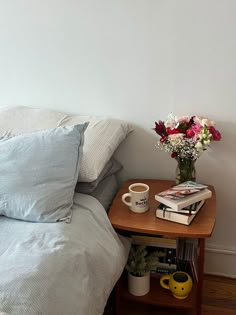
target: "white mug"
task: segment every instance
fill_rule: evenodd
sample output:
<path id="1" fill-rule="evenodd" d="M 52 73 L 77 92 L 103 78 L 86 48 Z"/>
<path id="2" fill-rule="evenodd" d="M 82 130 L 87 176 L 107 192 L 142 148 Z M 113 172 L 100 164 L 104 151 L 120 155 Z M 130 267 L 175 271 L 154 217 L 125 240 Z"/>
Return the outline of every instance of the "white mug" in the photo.
<path id="1" fill-rule="evenodd" d="M 148 210 L 149 208 L 149 186 L 143 183 L 134 183 L 129 186 L 129 193 L 126 193 L 122 195 L 122 201 L 134 212 L 138 213 L 142 213 Z M 129 202 L 125 199 L 129 197 L 130 198 Z"/>

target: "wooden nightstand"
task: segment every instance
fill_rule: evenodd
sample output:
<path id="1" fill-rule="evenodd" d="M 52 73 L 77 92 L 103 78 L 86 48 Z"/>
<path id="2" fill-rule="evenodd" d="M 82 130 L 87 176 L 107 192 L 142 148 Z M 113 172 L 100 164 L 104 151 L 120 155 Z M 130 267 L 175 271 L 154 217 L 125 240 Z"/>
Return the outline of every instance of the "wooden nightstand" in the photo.
<path id="1" fill-rule="evenodd" d="M 212 190 L 212 198 L 208 199 L 198 215 L 189 226 L 163 220 L 155 217 L 155 213 L 158 203 L 154 197 L 155 194 L 173 185 L 175 181 L 157 180 L 152 180 L 134 179 L 126 182 L 119 191 L 114 200 L 108 215 L 111 223 L 118 233 L 128 235 L 134 233 L 144 233 L 148 235 L 161 235 L 170 237 L 197 238 L 199 250 L 198 261 L 198 282 L 194 284 L 193 290 L 188 298 L 183 300 L 179 300 L 171 296 L 170 291 L 162 288 L 159 283 L 159 279 L 155 278 L 151 278 L 151 290 L 147 295 L 140 297 L 133 296 L 127 291 L 126 281 L 121 277 L 116 286 L 115 295 L 116 293 L 116 311 L 117 315 L 121 315 L 122 301 L 137 302 L 156 306 L 172 308 L 173 312 L 168 314 L 175 314 L 174 310 L 178 309 L 190 311 L 190 313 L 200 315 L 201 311 L 202 287 L 203 283 L 204 263 L 205 239 L 210 237 L 214 229 L 216 214 L 216 198 L 214 188 L 211 186 L 208 188 Z M 146 212 L 139 214 L 130 211 L 126 205 L 121 200 L 121 196 L 128 191 L 128 186 L 135 182 L 143 182 L 150 186 L 150 209 Z M 157 312 L 158 315 L 158 307 Z"/>

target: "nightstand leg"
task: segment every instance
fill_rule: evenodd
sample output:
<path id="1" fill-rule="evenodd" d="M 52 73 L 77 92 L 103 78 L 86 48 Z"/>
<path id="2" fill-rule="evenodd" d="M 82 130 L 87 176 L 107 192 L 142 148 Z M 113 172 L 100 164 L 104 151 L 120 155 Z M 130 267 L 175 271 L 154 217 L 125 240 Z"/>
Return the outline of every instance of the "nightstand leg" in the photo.
<path id="1" fill-rule="evenodd" d="M 117 282 L 115 288 L 115 315 L 120 315 L 121 313 L 121 293 L 122 279 L 122 275 L 121 277 Z"/>
<path id="2" fill-rule="evenodd" d="M 199 241 L 199 261 L 198 265 L 199 271 L 199 276 L 197 294 L 197 303 L 196 308 L 197 312 L 196 313 L 197 315 L 201 315 L 202 303 L 202 294 L 203 284 L 204 270 L 204 266 L 205 248 L 205 240 L 204 238 L 200 238 Z"/>

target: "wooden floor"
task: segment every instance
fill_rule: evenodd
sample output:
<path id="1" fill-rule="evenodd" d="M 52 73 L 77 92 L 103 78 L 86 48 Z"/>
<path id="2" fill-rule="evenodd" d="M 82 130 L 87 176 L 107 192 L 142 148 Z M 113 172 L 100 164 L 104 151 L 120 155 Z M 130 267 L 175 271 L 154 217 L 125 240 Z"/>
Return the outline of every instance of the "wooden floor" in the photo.
<path id="1" fill-rule="evenodd" d="M 236 315 L 236 280 L 232 279 L 214 276 L 204 275 L 203 301 L 202 310 L 202 315 Z M 160 310 L 162 309 L 157 310 L 149 306 L 138 305 L 129 307 L 129 305 L 125 305 L 125 308 L 121 315 L 169 315 L 186 315 L 190 313 L 184 313 L 182 309 L 181 312 L 173 311 L 173 309 L 166 310 L 166 309 Z"/>
<path id="2" fill-rule="evenodd" d="M 203 295 L 203 315 L 222 315 L 220 314 L 232 315 L 232 314 L 236 315 L 236 280 L 227 278 L 212 276 L 205 276 L 204 282 Z"/>

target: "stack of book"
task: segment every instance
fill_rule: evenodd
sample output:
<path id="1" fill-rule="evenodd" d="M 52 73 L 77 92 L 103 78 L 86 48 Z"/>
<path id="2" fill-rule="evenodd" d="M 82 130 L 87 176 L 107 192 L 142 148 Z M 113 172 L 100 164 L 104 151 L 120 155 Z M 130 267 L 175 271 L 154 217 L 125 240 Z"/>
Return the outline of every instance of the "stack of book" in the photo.
<path id="1" fill-rule="evenodd" d="M 190 224 L 199 212 L 204 204 L 206 199 L 210 198 L 212 196 L 212 192 L 209 190 L 207 185 L 200 184 L 192 181 L 186 181 L 186 182 L 170 187 L 170 188 L 155 195 L 155 199 L 161 203 L 156 210 L 156 217 L 166 220 L 186 225 L 190 225 Z"/>
<path id="2" fill-rule="evenodd" d="M 177 269 L 180 270 L 184 271 L 191 275 L 191 276 L 194 281 L 198 281 L 198 239 L 188 238 L 178 238 L 178 241 L 176 257 Z"/>

